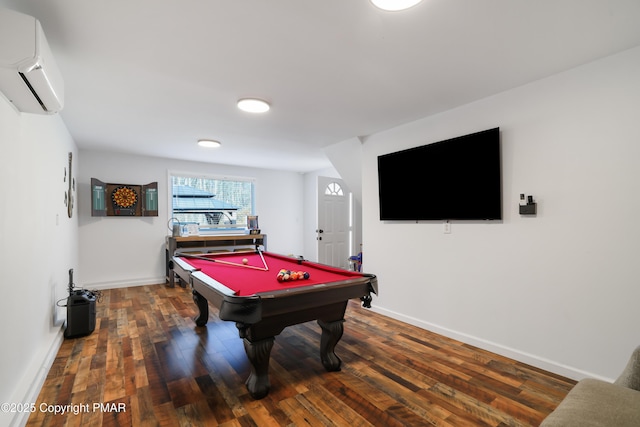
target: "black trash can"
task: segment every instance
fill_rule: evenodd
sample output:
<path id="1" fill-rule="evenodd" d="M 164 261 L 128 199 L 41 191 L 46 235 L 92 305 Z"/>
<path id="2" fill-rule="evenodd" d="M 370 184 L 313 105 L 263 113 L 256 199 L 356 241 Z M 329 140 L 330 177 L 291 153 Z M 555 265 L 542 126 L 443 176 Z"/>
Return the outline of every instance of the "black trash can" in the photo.
<path id="1" fill-rule="evenodd" d="M 95 330 L 96 316 L 96 297 L 93 292 L 85 290 L 76 290 L 71 292 L 67 300 L 67 324 L 64 334 L 65 338 L 70 338 L 83 336 L 91 334 Z"/>

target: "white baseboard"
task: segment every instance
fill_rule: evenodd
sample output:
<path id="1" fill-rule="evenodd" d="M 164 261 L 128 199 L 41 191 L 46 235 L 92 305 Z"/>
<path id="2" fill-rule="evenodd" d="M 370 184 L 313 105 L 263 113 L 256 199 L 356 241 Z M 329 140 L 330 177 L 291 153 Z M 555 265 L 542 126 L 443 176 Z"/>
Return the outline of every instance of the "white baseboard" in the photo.
<path id="1" fill-rule="evenodd" d="M 50 347 L 45 355 L 43 360 L 34 362 L 33 370 L 29 370 L 29 372 L 35 372 L 34 376 L 25 379 L 26 385 L 17 390 L 11 402 L 36 403 L 39 394 L 53 363 L 64 340 L 64 335 L 63 328 L 60 328 L 57 333 Z M 9 422 L 9 427 L 24 427 L 26 424 L 30 415 L 27 411 L 22 413 L 15 413 L 14 417 Z"/>
<path id="2" fill-rule="evenodd" d="M 148 285 L 155 284 L 161 284 L 166 282 L 166 278 L 163 276 L 159 277 L 156 277 L 140 279 L 121 281 L 97 282 L 84 284 L 82 287 L 88 290 L 102 290 L 120 288 L 132 287 Z"/>
<path id="3" fill-rule="evenodd" d="M 609 382 L 613 382 L 613 379 L 607 378 L 566 365 L 535 355 L 502 345 L 477 337 L 446 328 L 386 309 L 377 307 L 372 307 L 373 311 L 392 318 L 421 328 L 477 347 L 520 362 L 525 363 L 552 373 L 576 380 L 580 380 L 587 377 L 600 379 Z"/>

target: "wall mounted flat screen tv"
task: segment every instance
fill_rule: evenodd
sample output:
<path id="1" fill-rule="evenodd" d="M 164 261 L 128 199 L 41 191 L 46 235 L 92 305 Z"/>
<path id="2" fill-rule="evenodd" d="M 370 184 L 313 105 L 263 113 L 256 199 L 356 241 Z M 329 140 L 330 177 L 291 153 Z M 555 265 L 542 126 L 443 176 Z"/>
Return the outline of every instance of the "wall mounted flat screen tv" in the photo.
<path id="1" fill-rule="evenodd" d="M 378 170 L 380 213 L 380 220 L 502 220 L 501 164 L 499 127 L 479 132 L 384 155 L 378 156 Z"/>

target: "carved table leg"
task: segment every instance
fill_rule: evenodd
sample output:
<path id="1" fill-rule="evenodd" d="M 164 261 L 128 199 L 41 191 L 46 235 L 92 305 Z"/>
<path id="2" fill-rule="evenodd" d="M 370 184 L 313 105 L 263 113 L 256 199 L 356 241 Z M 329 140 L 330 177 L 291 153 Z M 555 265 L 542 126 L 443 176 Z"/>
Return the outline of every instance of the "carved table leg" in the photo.
<path id="1" fill-rule="evenodd" d="M 318 324 L 322 327 L 322 333 L 320 347 L 320 354 L 322 363 L 327 371 L 340 371 L 341 361 L 334 351 L 336 345 L 342 336 L 343 334 L 343 327 L 344 319 L 341 320 L 329 322 L 318 320 Z"/>
<path id="2" fill-rule="evenodd" d="M 193 290 L 192 293 L 194 301 L 198 307 L 199 313 L 194 319 L 197 326 L 204 326 L 208 323 L 209 311 L 208 303 L 207 299 L 197 292 L 198 291 Z"/>
<path id="3" fill-rule="evenodd" d="M 251 364 L 251 372 L 245 384 L 251 396 L 255 399 L 261 399 L 268 394 L 270 387 L 268 373 L 270 353 L 274 343 L 274 337 L 260 340 L 261 341 L 252 342 L 245 338 L 244 343 L 245 350 Z"/>

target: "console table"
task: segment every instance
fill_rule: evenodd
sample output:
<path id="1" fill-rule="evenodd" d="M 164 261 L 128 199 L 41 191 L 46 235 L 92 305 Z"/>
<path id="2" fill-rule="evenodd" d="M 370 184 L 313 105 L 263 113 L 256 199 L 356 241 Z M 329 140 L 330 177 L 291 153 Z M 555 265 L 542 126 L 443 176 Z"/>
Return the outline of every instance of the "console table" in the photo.
<path id="1" fill-rule="evenodd" d="M 267 234 L 221 234 L 219 235 L 204 235 L 177 237 L 166 236 L 166 278 L 170 287 L 175 287 L 175 276 L 172 269 L 168 268 L 175 251 L 194 253 L 204 253 L 224 251 L 255 250 L 261 246 L 266 250 L 267 242 Z"/>

